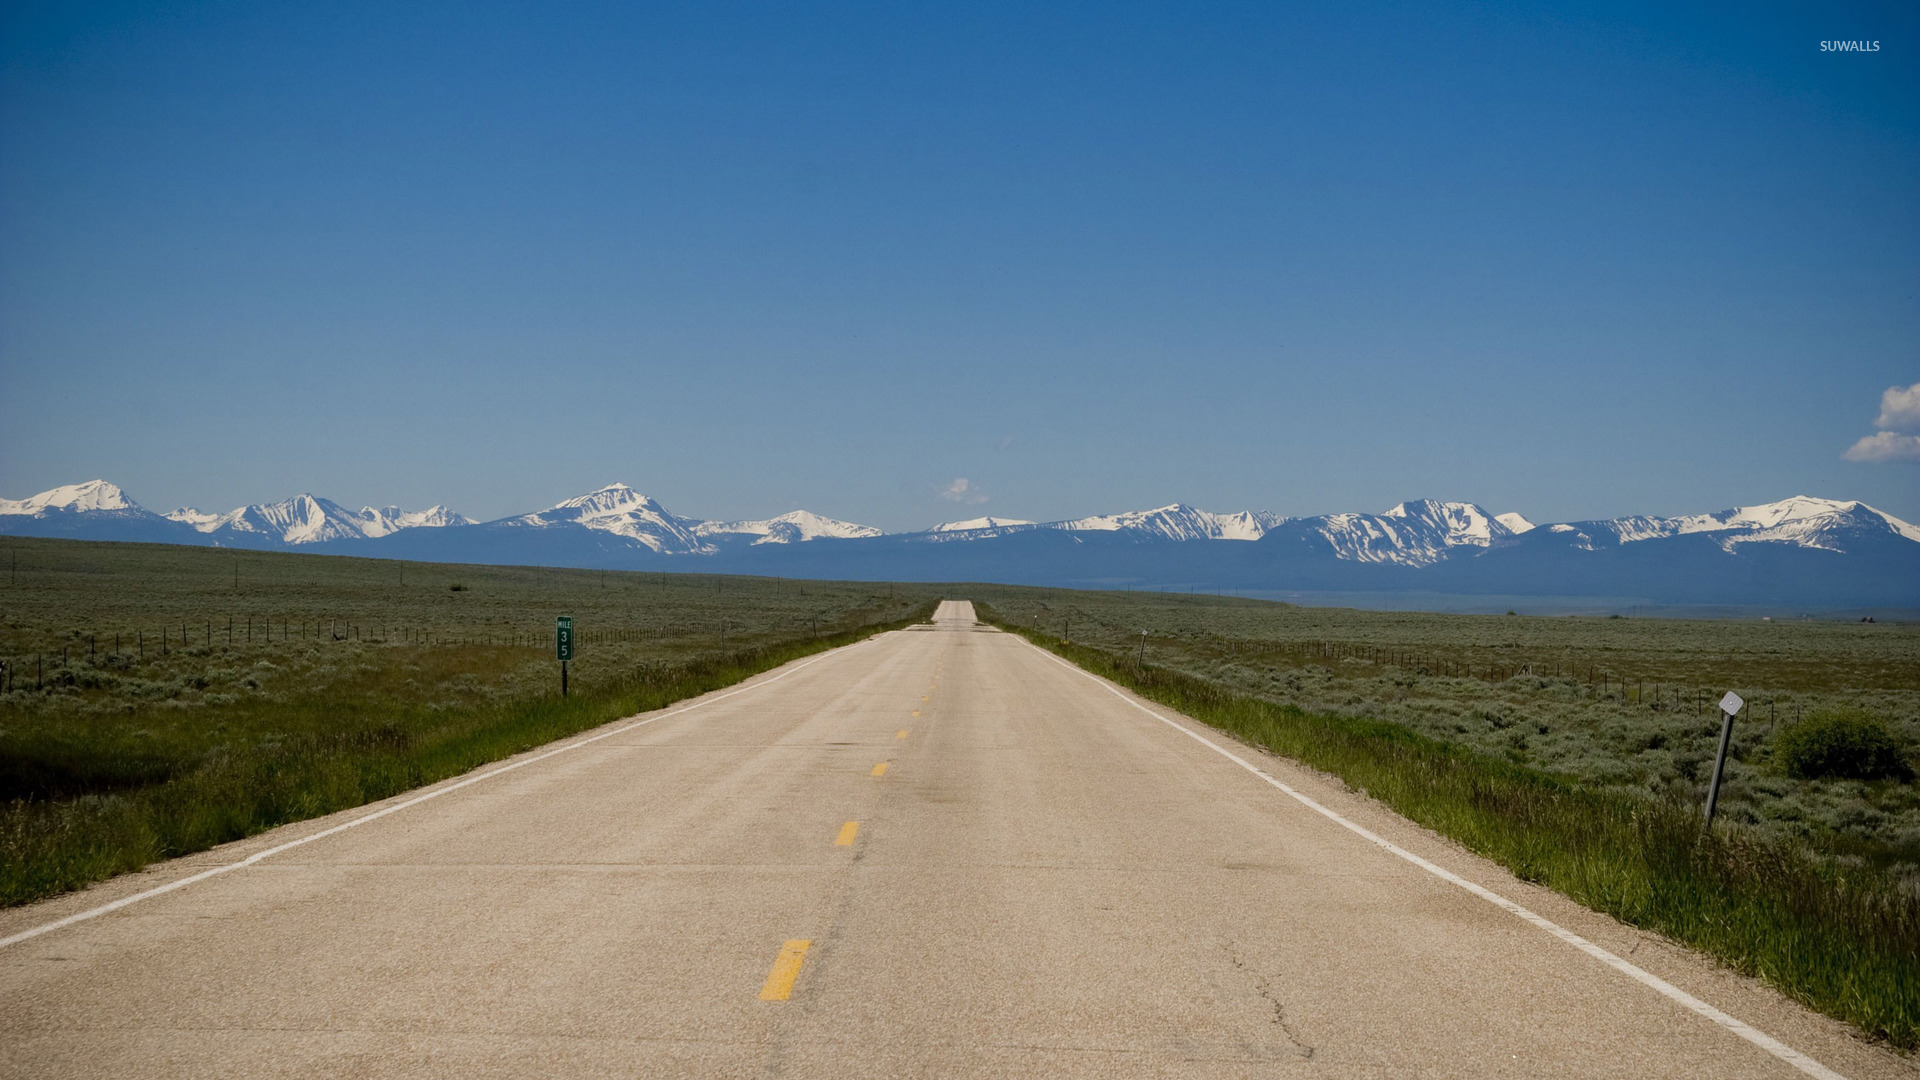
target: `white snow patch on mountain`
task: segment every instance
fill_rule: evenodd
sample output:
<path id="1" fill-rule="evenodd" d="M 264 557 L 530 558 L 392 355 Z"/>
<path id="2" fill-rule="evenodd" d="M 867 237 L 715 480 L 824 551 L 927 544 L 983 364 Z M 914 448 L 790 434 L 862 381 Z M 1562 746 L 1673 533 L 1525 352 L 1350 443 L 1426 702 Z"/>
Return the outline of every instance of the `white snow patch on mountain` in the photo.
<path id="1" fill-rule="evenodd" d="M 1509 512 L 1496 515 L 1495 520 L 1508 529 L 1512 534 L 1517 535 L 1526 533 L 1537 526 L 1518 512 Z"/>
<path id="2" fill-rule="evenodd" d="M 362 519 L 368 522 L 367 536 L 378 536 L 408 528 L 435 528 L 456 527 L 477 524 L 474 520 L 439 504 L 424 510 L 406 511 L 396 506 L 377 508 L 365 507 L 359 512 Z M 375 532 L 376 527 L 385 532 Z"/>
<path id="3" fill-rule="evenodd" d="M 1000 518 L 988 516 L 966 520 L 940 523 L 924 531 L 930 533 L 950 533 L 1005 529 L 1011 527 L 1032 526 L 1037 523 L 1028 520 Z"/>
<path id="4" fill-rule="evenodd" d="M 881 529 L 825 517 L 803 510 L 795 510 L 768 520 L 727 522 L 701 521 L 694 528 L 694 534 L 702 538 L 725 535 L 755 535 L 754 545 L 802 542 L 820 539 L 849 539 L 882 536 Z"/>
<path id="5" fill-rule="evenodd" d="M 190 507 L 181 507 L 162 515 L 167 519 L 190 525 L 203 532 L 208 531 L 218 523 L 225 515 L 203 511 Z"/>
<path id="6" fill-rule="evenodd" d="M 1420 500 L 1401 503 L 1385 512 L 1386 517 L 1435 523 L 1443 529 L 1448 539 L 1448 546 L 1467 544 L 1486 546 L 1492 542 L 1497 531 L 1507 528 L 1484 509 L 1472 503 Z"/>
<path id="7" fill-rule="evenodd" d="M 141 511 L 141 507 L 125 495 L 122 489 L 111 483 L 97 479 L 79 484 L 57 487 L 22 500 L 0 499 L 0 514 L 41 516 L 51 511 L 73 512 L 108 511 Z"/>

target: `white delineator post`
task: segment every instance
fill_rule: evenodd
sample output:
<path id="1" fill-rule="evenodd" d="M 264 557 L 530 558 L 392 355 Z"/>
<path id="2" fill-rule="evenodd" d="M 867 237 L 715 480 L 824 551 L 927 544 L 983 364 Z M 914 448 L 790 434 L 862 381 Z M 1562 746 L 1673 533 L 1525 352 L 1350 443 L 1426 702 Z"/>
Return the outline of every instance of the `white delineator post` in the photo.
<path id="1" fill-rule="evenodd" d="M 1717 799 L 1730 742 L 1731 732 L 1735 716 L 1744 707 L 1744 700 L 1730 690 L 1718 704 L 1723 714 L 1723 725 L 1709 790 L 1705 813 L 1706 823 L 1710 829 L 1717 805 Z"/>

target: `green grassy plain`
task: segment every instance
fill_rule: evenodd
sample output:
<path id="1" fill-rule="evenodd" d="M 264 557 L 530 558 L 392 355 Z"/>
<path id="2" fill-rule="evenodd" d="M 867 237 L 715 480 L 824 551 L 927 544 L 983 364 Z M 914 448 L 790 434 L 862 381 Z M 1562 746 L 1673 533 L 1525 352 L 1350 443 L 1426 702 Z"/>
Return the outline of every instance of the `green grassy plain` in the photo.
<path id="1" fill-rule="evenodd" d="M 283 824 L 384 798 L 617 718 L 726 685 L 796 657 L 930 615 L 933 590 L 882 585 L 434 564 L 148 545 L 0 538 L 0 656 L 10 668 L 0 687 L 0 904 L 17 904 Z M 553 641 L 554 616 L 572 615 L 578 638 L 569 697 L 560 699 Z"/>
<path id="2" fill-rule="evenodd" d="M 1913 782 L 1793 781 L 1771 766 L 1768 724 L 1747 720 L 1714 832 L 1702 826 L 1703 783 L 1719 728 L 1709 704 L 1730 686 L 1712 673 L 1737 672 L 1743 695 L 1807 710 L 1871 708 L 1913 748 L 1920 637 L 1909 627 L 1838 624 L 1742 624 L 1419 615 L 1293 608 L 1224 598 L 975 588 L 982 616 L 1111 679 L 1258 746 L 1321 769 L 1516 872 L 1632 924 L 1671 936 L 1905 1051 L 1920 1047 L 1920 886 L 1909 833 Z M 1888 836 L 1885 818 L 1908 822 Z"/>
<path id="3" fill-rule="evenodd" d="M 1721 727 L 1714 703 L 1731 688 L 1749 703 L 1738 721 L 1719 809 L 1720 818 L 1776 835 L 1799 837 L 1824 853 L 1912 870 L 1920 867 L 1920 785 L 1893 781 L 1795 780 L 1777 768 L 1775 738 L 1810 713 L 1839 710 L 1866 712 L 1890 724 L 1910 754 L 1920 742 L 1920 625 L 1423 614 L 1308 608 L 1222 597 L 982 588 L 973 589 L 1007 620 L 1111 652 L 1136 651 L 1145 628 L 1149 662 L 1192 674 L 1244 694 L 1317 713 L 1396 723 L 1433 739 L 1593 785 L 1633 793 L 1702 801 Z"/>

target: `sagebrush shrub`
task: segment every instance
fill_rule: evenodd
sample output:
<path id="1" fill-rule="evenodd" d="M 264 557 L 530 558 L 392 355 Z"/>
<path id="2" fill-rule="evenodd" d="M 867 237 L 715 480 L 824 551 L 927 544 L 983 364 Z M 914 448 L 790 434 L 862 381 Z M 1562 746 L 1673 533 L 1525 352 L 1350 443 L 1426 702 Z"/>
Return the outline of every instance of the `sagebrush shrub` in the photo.
<path id="1" fill-rule="evenodd" d="M 1805 720 L 1782 731 L 1775 739 L 1775 758 L 1786 775 L 1799 779 L 1841 778 L 1866 780 L 1888 778 L 1911 780 L 1915 774 L 1903 755 L 1899 738 L 1884 720 L 1862 710 L 1839 710 L 1812 714 Z"/>

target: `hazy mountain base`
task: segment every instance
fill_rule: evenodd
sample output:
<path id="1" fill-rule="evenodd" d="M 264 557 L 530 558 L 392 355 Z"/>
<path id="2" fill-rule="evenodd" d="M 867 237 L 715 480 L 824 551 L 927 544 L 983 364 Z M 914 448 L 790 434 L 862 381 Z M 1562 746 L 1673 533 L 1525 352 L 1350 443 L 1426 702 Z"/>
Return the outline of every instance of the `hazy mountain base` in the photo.
<path id="1" fill-rule="evenodd" d="M 1411 566 L 1343 560 L 1324 544 L 1274 531 L 1258 541 L 1141 539 L 1124 534 L 1039 531 L 961 542 L 930 542 L 920 536 L 894 536 L 743 548 L 711 557 L 713 568 L 733 573 L 899 581 L 977 581 L 1081 589 L 1159 589 L 1174 585 L 1211 593 L 1297 591 L 1416 595 L 1620 598 L 1623 604 L 1769 605 L 1793 612 L 1857 607 L 1871 609 L 1920 606 L 1920 545 L 1904 539 L 1870 539 L 1848 554 L 1771 542 L 1742 543 L 1729 552 L 1707 534 L 1664 537 L 1590 550 L 1568 545 L 1558 537 L 1525 535 L 1508 548 L 1462 549 L 1432 566 Z M 672 556 L 632 564 L 679 570 Z M 470 557 L 484 562 L 484 535 L 474 534 Z M 398 536 L 368 543 L 421 544 Z M 589 566 L 597 552 L 569 552 Z"/>
<path id="2" fill-rule="evenodd" d="M 1920 625 L 1455 615 L 1306 608 L 1210 596 L 982 588 L 972 592 L 1010 620 L 1108 650 L 1136 650 L 1146 628 L 1148 660 L 1254 696 L 1314 712 L 1395 723 L 1436 739 L 1602 787 L 1702 803 L 1720 728 L 1713 702 L 1732 688 L 1750 703 L 1736 729 L 1720 804 L 1722 818 L 1774 835 L 1801 838 L 1825 854 L 1920 872 L 1920 785 L 1892 781 L 1792 780 L 1774 769 L 1771 735 L 1812 711 L 1861 708 L 1893 724 L 1910 755 L 1920 742 Z"/>

